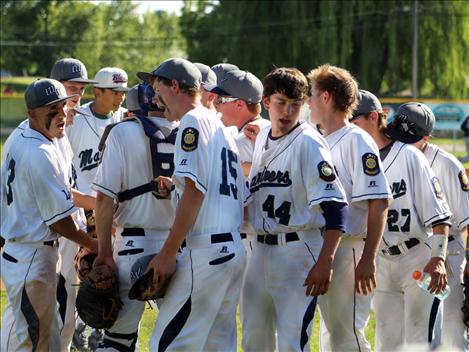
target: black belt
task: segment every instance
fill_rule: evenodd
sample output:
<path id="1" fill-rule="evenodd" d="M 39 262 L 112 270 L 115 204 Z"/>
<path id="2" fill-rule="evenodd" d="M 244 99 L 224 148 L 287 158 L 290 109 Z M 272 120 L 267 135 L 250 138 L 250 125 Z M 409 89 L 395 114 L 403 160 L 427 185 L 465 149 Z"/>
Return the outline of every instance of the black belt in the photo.
<path id="1" fill-rule="evenodd" d="M 211 243 L 213 244 L 233 241 L 233 237 L 231 233 L 221 233 L 217 234 L 212 234 L 211 237 Z M 181 245 L 181 248 L 185 248 L 187 245 L 187 243 L 185 239 Z"/>
<path id="2" fill-rule="evenodd" d="M 455 238 L 453 235 L 449 235 L 448 240 L 448 242 L 450 242 L 456 239 Z"/>
<path id="3" fill-rule="evenodd" d="M 240 233 L 241 239 L 246 239 L 247 238 L 247 234 L 245 233 Z"/>
<path id="4" fill-rule="evenodd" d="M 49 240 L 51 241 L 44 241 L 43 243 L 44 245 L 53 247 L 55 242 L 54 240 Z"/>
<path id="5" fill-rule="evenodd" d="M 143 228 L 124 228 L 121 234 L 121 236 L 133 237 L 140 236 L 145 236 L 145 233 Z"/>
<path id="6" fill-rule="evenodd" d="M 276 234 L 267 234 L 265 235 L 257 235 L 257 241 L 264 244 L 271 245 L 278 245 L 279 243 L 278 235 Z M 286 233 L 285 236 L 285 241 L 287 242 L 298 241 L 299 237 L 297 233 L 296 232 L 292 232 L 290 233 Z"/>
<path id="7" fill-rule="evenodd" d="M 399 255 L 403 253 L 399 248 L 399 246 L 395 245 L 390 247 L 389 247 L 386 249 L 382 250 L 383 254 L 395 255 Z M 414 247 L 420 243 L 420 240 L 416 238 L 410 238 L 410 239 L 406 241 L 403 244 L 407 247 L 405 248 L 410 249 Z"/>

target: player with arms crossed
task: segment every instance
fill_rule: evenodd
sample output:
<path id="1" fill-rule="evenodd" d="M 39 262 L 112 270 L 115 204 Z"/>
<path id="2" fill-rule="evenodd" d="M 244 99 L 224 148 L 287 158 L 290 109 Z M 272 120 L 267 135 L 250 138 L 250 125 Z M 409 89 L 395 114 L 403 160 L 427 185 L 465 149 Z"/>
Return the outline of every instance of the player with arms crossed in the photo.
<path id="1" fill-rule="evenodd" d="M 272 126 L 261 131 L 256 140 L 250 176 L 251 202 L 249 206 L 249 218 L 257 234 L 248 266 L 243 289 L 242 323 L 243 329 L 243 350 L 248 351 L 273 351 L 275 347 L 275 331 L 278 336 L 278 351 L 300 351 L 309 350 L 309 335 L 316 305 L 317 296 L 327 292 L 332 274 L 332 262 L 344 228 L 347 206 L 344 190 L 336 176 L 327 144 L 323 138 L 308 124 L 299 122 L 300 113 L 306 99 L 308 88 L 306 77 L 296 68 L 277 68 L 264 78 L 263 104 L 268 111 Z M 324 225 L 325 229 L 324 242 L 320 230 Z"/>
<path id="2" fill-rule="evenodd" d="M 338 176 L 345 190 L 349 204 L 349 210 L 346 222 L 346 229 L 337 252 L 333 267 L 334 273 L 329 291 L 318 300 L 321 314 L 321 351 L 370 351 L 371 347 L 365 336 L 365 328 L 369 318 L 371 307 L 371 294 L 376 286 L 376 256 L 383 234 L 389 200 L 392 196 L 378 156 L 378 146 L 368 134 L 347 121 L 357 105 L 356 97 L 358 93 L 357 83 L 348 71 L 338 67 L 327 65 L 323 65 L 308 73 L 311 88 L 309 102 L 312 122 L 320 124 L 330 147 L 333 162 L 337 170 Z M 369 110 L 372 106 L 363 106 L 362 109 Z"/>
<path id="3" fill-rule="evenodd" d="M 154 271 L 155 284 L 161 283 L 174 273 L 163 301 L 151 340 L 150 351 L 185 350 L 197 351 L 208 350 L 236 350 L 236 337 L 232 333 L 236 324 L 236 306 L 239 299 L 242 276 L 246 257 L 245 250 L 240 237 L 239 230 L 243 217 L 244 185 L 236 144 L 214 112 L 201 105 L 199 89 L 201 75 L 196 66 L 184 59 L 168 59 L 151 73 L 160 104 L 165 107 L 165 116 L 170 120 L 181 120 L 175 147 L 175 172 L 173 177 L 178 205 L 175 220 L 168 237 L 160 252 L 150 264 Z M 176 264 L 176 255 L 182 244 L 184 248 Z"/>
<path id="4" fill-rule="evenodd" d="M 76 96 L 67 96 L 64 86 L 60 82 L 50 79 L 41 79 L 32 83 L 25 92 L 25 99 L 29 117 L 28 126 L 12 139 L 8 153 L 2 167 L 2 212 L 1 232 L 6 239 L 2 255 L 2 279 L 6 289 L 8 300 L 14 316 L 15 327 L 2 323 L 2 330 L 7 329 L 16 334 L 16 338 L 11 339 L 18 345 L 10 347 L 16 350 L 60 350 L 59 329 L 56 318 L 56 293 L 57 283 L 56 268 L 58 257 L 56 241 L 59 234 L 96 252 L 98 244 L 79 228 L 71 215 L 77 211 L 71 200 L 70 168 L 53 139 L 63 137 L 65 129 L 65 110 L 66 100 Z M 2 339 L 9 334 L 2 331 Z"/>
<path id="5" fill-rule="evenodd" d="M 429 288 L 431 292 L 440 292 L 447 283 L 445 263 L 449 224 L 451 214 L 441 192 L 439 182 L 422 153 L 409 143 L 413 143 L 420 138 L 413 128 L 418 120 L 434 120 L 433 112 L 422 103 L 408 103 L 398 107 L 391 126 L 386 126 L 386 115 L 379 110 L 369 114 L 355 114 L 352 122 L 367 131 L 378 144 L 385 174 L 391 187 L 394 199 L 388 210 L 388 218 L 377 260 L 377 286 L 373 300 L 373 305 L 376 315 L 376 351 L 394 350 L 405 344 L 425 344 L 431 342 L 436 313 L 432 308 L 434 297 L 416 285 L 412 277 L 414 270 L 423 271 L 431 276 Z M 431 236 L 432 248 L 425 242 Z M 363 97 L 370 97 L 371 93 L 367 92 Z"/>

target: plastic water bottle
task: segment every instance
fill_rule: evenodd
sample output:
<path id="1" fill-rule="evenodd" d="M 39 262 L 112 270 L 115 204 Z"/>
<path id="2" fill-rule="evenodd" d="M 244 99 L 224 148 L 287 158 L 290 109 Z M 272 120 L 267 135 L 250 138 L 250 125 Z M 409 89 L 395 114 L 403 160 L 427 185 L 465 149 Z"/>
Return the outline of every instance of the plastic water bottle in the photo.
<path id="1" fill-rule="evenodd" d="M 418 270 L 414 271 L 412 276 L 418 286 L 424 290 L 430 293 L 428 289 L 431 279 L 431 278 L 427 273 L 421 274 L 423 273 Z M 450 292 L 450 288 L 447 284 L 446 287 L 441 291 L 437 294 L 433 293 L 434 296 L 442 301 L 446 299 L 449 296 Z"/>

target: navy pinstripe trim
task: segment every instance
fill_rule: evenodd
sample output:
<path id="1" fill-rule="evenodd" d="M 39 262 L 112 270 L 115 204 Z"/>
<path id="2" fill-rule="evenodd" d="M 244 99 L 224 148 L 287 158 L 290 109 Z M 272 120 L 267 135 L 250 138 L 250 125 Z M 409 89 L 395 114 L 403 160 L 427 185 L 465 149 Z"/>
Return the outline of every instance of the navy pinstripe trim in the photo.
<path id="1" fill-rule="evenodd" d="M 462 226 L 460 225 L 463 224 L 467 219 L 468 221 L 469 217 L 466 217 L 466 218 L 459 222 L 458 227 Z"/>
<path id="2" fill-rule="evenodd" d="M 188 174 L 194 177 L 197 184 L 201 186 L 206 192 L 207 190 L 207 188 L 198 180 L 197 176 L 190 172 L 184 172 L 178 171 L 174 173 L 181 174 Z"/>
<path id="3" fill-rule="evenodd" d="M 346 203 L 346 202 L 344 199 L 343 201 L 338 199 L 336 196 L 331 196 L 329 197 L 322 197 L 314 199 L 311 200 L 308 204 L 308 206 L 312 204 L 311 203 L 315 202 L 319 200 L 326 199 L 335 199 L 338 201 L 336 202 L 342 203 Z"/>
<path id="4" fill-rule="evenodd" d="M 314 296 L 311 301 L 307 308 L 303 317 L 302 325 L 301 329 L 300 346 L 300 350 L 303 351 L 309 339 L 308 330 L 309 325 L 313 321 L 314 317 L 317 300 L 317 296 Z"/>
<path id="5" fill-rule="evenodd" d="M 42 142 L 44 141 L 39 138 L 35 137 L 31 137 L 23 135 L 23 133 L 21 133 L 21 136 L 26 139 L 33 139 L 38 140 Z"/>
<path id="6" fill-rule="evenodd" d="M 433 165 L 434 161 L 435 161 L 437 156 L 439 152 L 439 150 L 437 150 L 430 164 L 431 168 Z"/>
<path id="7" fill-rule="evenodd" d="M 439 307 L 440 303 L 439 299 L 435 297 L 433 301 L 429 318 L 428 333 L 428 342 L 431 343 L 433 339 L 433 333 L 435 325 Z"/>
<path id="8" fill-rule="evenodd" d="M 291 146 L 292 146 L 294 141 L 301 135 L 301 132 L 299 132 L 292 140 L 289 145 L 288 145 L 270 160 L 270 162 L 265 166 L 266 168 L 270 166 L 271 163 L 285 151 Z M 298 124 L 297 127 L 296 127 L 287 134 L 288 135 L 294 131 L 297 128 L 301 126 L 301 124 Z M 269 138 L 268 135 L 267 138 Z"/>
<path id="9" fill-rule="evenodd" d="M 75 207 L 74 206 L 73 204 L 71 207 L 64 211 L 55 215 L 52 217 L 46 220 L 44 220 L 44 222 L 48 222 L 52 220 L 57 217 L 66 213 Z"/>
<path id="10" fill-rule="evenodd" d="M 84 114 L 81 115 L 84 117 L 84 118 L 89 127 L 98 138 L 98 139 L 102 139 L 101 138 L 97 132 L 98 131 L 95 131 L 88 120 L 88 116 L 87 116 Z M 95 118 L 94 116 L 91 118 Z M 90 110 L 91 112 L 91 109 Z"/>
<path id="11" fill-rule="evenodd" d="M 117 193 L 116 193 L 109 189 L 105 187 L 93 182 L 92 185 L 94 185 L 98 187 L 103 189 L 104 190 L 108 191 L 117 196 Z"/>
<path id="12" fill-rule="evenodd" d="M 387 168 L 386 168 L 384 172 L 388 172 L 387 171 L 391 166 L 394 162 L 398 156 L 399 154 L 406 144 L 402 144 L 398 151 L 397 152 L 394 158 L 390 163 Z"/>
<path id="13" fill-rule="evenodd" d="M 39 340 L 39 318 L 36 313 L 30 301 L 26 291 L 26 278 L 28 277 L 31 266 L 37 253 L 37 249 L 36 248 L 29 264 L 28 269 L 24 278 L 23 285 L 21 301 L 20 305 L 21 305 L 20 309 L 23 314 L 28 326 L 28 334 L 31 340 L 32 344 L 32 351 L 36 351 Z"/>
<path id="14" fill-rule="evenodd" d="M 370 193 L 368 194 L 364 194 L 356 196 L 351 197 L 352 199 L 357 198 L 359 198 L 369 196 L 373 196 L 388 195 L 388 193 Z"/>
<path id="15" fill-rule="evenodd" d="M 431 223 L 429 222 L 433 222 L 433 219 L 441 217 L 440 219 L 443 220 L 448 219 L 450 216 L 446 213 L 442 213 L 444 214 L 438 214 L 425 221 L 424 220 L 424 224 Z M 426 224 L 425 226 L 427 226 Z"/>
<path id="16" fill-rule="evenodd" d="M 348 135 L 350 130 L 347 129 L 344 134 L 340 137 L 334 145 L 330 147 L 331 152 L 332 150 L 344 137 Z M 327 142 L 327 139 L 326 140 Z"/>

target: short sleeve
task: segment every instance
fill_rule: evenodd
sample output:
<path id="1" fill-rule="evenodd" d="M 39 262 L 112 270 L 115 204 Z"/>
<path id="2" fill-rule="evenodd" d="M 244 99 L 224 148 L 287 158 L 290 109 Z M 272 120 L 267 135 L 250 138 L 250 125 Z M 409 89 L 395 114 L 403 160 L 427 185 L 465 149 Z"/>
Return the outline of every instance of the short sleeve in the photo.
<path id="1" fill-rule="evenodd" d="M 453 219 L 459 230 L 461 230 L 469 224 L 469 182 L 468 177 L 462 165 L 454 163 L 452 160 L 447 169 L 449 179 L 443 183 L 443 190 L 450 208 L 453 214 Z"/>
<path id="2" fill-rule="evenodd" d="M 202 128 L 197 117 L 190 115 L 185 115 L 180 124 L 175 146 L 175 169 L 174 176 L 181 178 L 190 178 L 195 184 L 198 190 L 204 194 L 207 192 L 208 177 L 210 170 L 209 166 L 210 162 L 208 147 L 209 137 Z"/>
<path id="3" fill-rule="evenodd" d="M 91 187 L 93 190 L 98 191 L 112 198 L 117 198 L 117 194 L 121 191 L 123 173 L 126 166 L 121 164 L 126 161 L 125 160 L 122 149 L 122 141 L 118 138 L 116 127 L 108 134 L 104 150 L 101 157 L 101 161 L 98 167 L 94 182 Z"/>
<path id="4" fill-rule="evenodd" d="M 42 148 L 37 150 L 29 157 L 33 159 L 30 165 L 34 165 L 34 170 L 29 170 L 29 176 L 39 211 L 44 222 L 49 226 L 67 217 L 77 210 L 72 203 L 71 192 L 71 187 L 68 183 L 68 176 L 66 176 L 67 169 L 60 161 L 57 151 L 53 151 L 50 149 Z"/>

